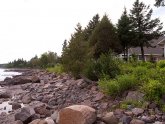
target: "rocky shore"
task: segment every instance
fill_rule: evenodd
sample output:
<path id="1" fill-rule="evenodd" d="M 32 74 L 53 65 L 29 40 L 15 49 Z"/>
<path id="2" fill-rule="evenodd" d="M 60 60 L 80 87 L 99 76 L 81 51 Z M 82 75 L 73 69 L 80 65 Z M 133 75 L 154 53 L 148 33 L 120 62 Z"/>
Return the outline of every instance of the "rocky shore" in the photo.
<path id="1" fill-rule="evenodd" d="M 41 70 L 27 70 L 21 75 L 15 76 L 12 78 L 7 78 L 0 83 L 4 90 L 0 90 L 0 103 L 4 103 L 6 101 L 12 109 L 5 113 L 0 111 L 0 124 L 165 124 L 165 114 L 159 110 L 159 108 L 155 105 L 157 104 L 145 102 L 145 107 L 141 108 L 136 107 L 131 105 L 126 106 L 128 109 L 122 109 L 118 107 L 122 101 L 126 99 L 139 101 L 143 100 L 143 94 L 136 91 L 131 91 L 124 93 L 121 97 L 114 99 L 108 96 L 105 96 L 99 89 L 96 82 L 90 82 L 84 79 L 80 79 L 76 80 L 68 74 L 58 75 Z M 7 106 L 3 108 L 6 109 Z"/>

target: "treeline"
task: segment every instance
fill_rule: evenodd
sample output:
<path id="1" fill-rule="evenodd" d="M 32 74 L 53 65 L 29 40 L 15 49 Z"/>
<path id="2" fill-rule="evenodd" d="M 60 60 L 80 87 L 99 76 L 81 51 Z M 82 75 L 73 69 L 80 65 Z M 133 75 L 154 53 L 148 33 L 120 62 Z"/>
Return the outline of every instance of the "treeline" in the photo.
<path id="1" fill-rule="evenodd" d="M 116 65 L 117 63 L 115 59 L 119 53 L 124 53 L 125 60 L 128 60 L 128 49 L 131 47 L 140 47 L 143 60 L 144 62 L 144 47 L 151 47 L 151 40 L 156 39 L 163 35 L 165 32 L 162 30 L 163 26 L 158 17 L 154 19 L 152 17 L 153 10 L 148 6 L 138 0 L 136 0 L 134 3 L 132 8 L 128 14 L 126 8 L 125 8 L 121 17 L 118 21 L 117 25 L 112 24 L 109 18 L 106 14 L 100 19 L 99 15 L 97 14 L 89 21 L 88 25 L 84 28 L 78 23 L 77 27 L 75 28 L 75 32 L 71 35 L 71 39 L 67 41 L 67 40 L 64 41 L 63 46 L 62 59 L 62 63 L 66 72 L 70 72 L 76 77 L 80 77 L 82 74 L 94 80 L 98 80 L 101 75 L 107 75 L 113 77 L 118 74 L 118 70 Z M 109 57 L 114 56 L 116 57 Z"/>
<path id="2" fill-rule="evenodd" d="M 56 53 L 52 52 L 48 51 L 50 52 L 46 52 L 41 55 L 41 57 L 38 57 L 37 55 L 29 60 L 30 61 L 27 61 L 23 59 L 18 59 L 8 63 L 6 66 L 8 68 L 42 68 L 53 67 L 59 60 L 59 59 Z"/>

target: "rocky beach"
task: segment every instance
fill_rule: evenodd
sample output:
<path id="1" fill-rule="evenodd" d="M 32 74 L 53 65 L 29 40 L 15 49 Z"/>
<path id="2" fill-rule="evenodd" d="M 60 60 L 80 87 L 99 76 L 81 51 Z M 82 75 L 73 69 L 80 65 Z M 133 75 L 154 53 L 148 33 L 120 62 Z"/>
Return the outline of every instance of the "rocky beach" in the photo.
<path id="1" fill-rule="evenodd" d="M 125 93 L 121 96 L 116 98 L 115 99 L 105 95 L 100 91 L 98 85 L 97 87 L 97 82 L 92 82 L 86 78 L 76 80 L 71 76 L 67 74 L 57 75 L 53 73 L 48 72 L 44 70 L 24 70 L 21 75 L 13 76 L 13 78 L 7 78 L 3 81 L 0 82 L 1 87 L 3 88 L 0 93 L 0 106 L 4 105 L 4 109 L 0 111 L 0 124 L 165 124 L 165 114 L 158 109 L 160 108 L 155 105 L 157 104 L 146 102 L 144 107 L 136 107 L 132 105 L 128 105 L 126 109 L 122 109 L 118 107 L 122 101 L 126 99 L 139 101 L 143 100 L 143 94 L 137 91 L 129 91 Z"/>

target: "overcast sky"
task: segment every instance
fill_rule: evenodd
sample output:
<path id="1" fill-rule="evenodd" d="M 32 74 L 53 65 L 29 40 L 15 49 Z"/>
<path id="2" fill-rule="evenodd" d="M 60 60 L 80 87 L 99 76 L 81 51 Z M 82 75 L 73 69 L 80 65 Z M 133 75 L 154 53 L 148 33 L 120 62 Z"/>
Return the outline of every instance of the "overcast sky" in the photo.
<path id="1" fill-rule="evenodd" d="M 79 21 L 83 27 L 86 26 L 90 19 L 97 13 L 102 17 L 106 13 L 107 13 L 112 22 L 116 24 L 122 13 L 124 6 L 126 6 L 129 10 L 132 6 L 132 5 L 135 0 L 0 0 L 0 46 L 1 44 L 0 51 L 0 63 L 5 63 L 13 60 L 19 58 L 23 58 L 27 60 L 31 58 L 36 55 L 40 56 L 43 52 L 50 51 L 57 52 L 60 56 L 63 41 L 70 38 L 71 33 L 73 33 L 75 26 Z M 159 17 L 165 25 L 165 8 L 160 8 L 154 8 L 154 17 Z M 155 0 L 143 0 L 145 3 L 153 5 Z"/>

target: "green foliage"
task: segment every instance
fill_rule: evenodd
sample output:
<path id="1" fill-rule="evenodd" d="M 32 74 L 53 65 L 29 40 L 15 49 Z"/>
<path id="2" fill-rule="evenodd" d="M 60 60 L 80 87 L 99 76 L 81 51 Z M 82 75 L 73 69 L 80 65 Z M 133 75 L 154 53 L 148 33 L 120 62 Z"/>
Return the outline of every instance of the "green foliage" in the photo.
<path id="1" fill-rule="evenodd" d="M 14 62 L 10 62 L 5 66 L 8 68 L 25 68 L 29 65 L 27 65 L 27 61 L 22 59 L 18 59 L 16 60 L 12 61 Z"/>
<path id="2" fill-rule="evenodd" d="M 97 80 L 101 78 L 101 77 L 105 75 L 109 77 L 110 78 L 115 78 L 119 73 L 120 75 L 119 61 L 110 53 L 106 54 L 102 54 L 98 60 L 89 60 L 86 64 L 84 71 L 84 75 L 90 79 L 93 80 Z"/>
<path id="3" fill-rule="evenodd" d="M 68 45 L 65 49 L 65 51 L 63 51 L 62 58 L 62 63 L 66 72 L 71 72 L 71 73 L 74 77 L 79 78 L 82 71 L 83 70 L 87 55 L 88 49 L 88 45 L 86 41 L 84 41 L 84 36 L 82 28 L 80 24 L 78 24 L 76 30 L 76 32 L 72 35 L 71 40 L 70 40 Z"/>
<path id="4" fill-rule="evenodd" d="M 125 110 L 130 109 L 130 105 L 131 107 L 135 107 L 142 108 L 144 106 L 144 102 L 142 101 L 135 101 L 129 100 L 124 100 L 126 101 L 122 101 L 120 104 L 120 108 L 123 109 L 127 109 Z"/>
<path id="5" fill-rule="evenodd" d="M 144 46 L 150 47 L 151 45 L 151 41 L 152 39 L 156 39 L 163 35 L 165 33 L 163 30 L 162 32 L 163 26 L 161 22 L 160 24 L 160 20 L 158 18 L 154 19 L 152 17 L 153 10 L 149 8 L 151 7 L 150 6 L 146 6 L 143 2 L 139 2 L 139 0 L 136 0 L 133 5 L 133 7 L 131 11 L 130 17 L 133 29 L 133 31 L 135 34 L 133 39 L 134 43 L 135 46 L 139 46 L 141 49 L 141 54 L 144 62 L 145 58 L 144 57 Z"/>
<path id="6" fill-rule="evenodd" d="M 120 46 L 119 41 L 117 35 L 116 29 L 115 28 L 108 18 L 107 15 L 104 15 L 104 16 L 99 24 L 97 25 L 90 38 L 89 38 L 92 56 L 97 59 L 99 58 L 101 54 L 105 54 L 109 52 L 111 49 L 114 52 L 119 52 L 120 50 Z"/>
<path id="7" fill-rule="evenodd" d="M 155 80 L 149 80 L 149 82 L 143 85 L 142 89 L 145 94 L 145 96 L 147 100 L 152 101 L 159 102 L 159 101 L 165 93 L 165 85 L 162 85 L 159 81 Z"/>
<path id="8" fill-rule="evenodd" d="M 137 80 L 141 82 L 141 83 L 145 81 L 146 81 L 147 78 L 146 75 L 148 71 L 149 70 L 145 67 L 139 66 L 135 68 L 134 69 L 133 73 Z"/>
<path id="9" fill-rule="evenodd" d="M 57 64 L 53 67 L 50 67 L 46 69 L 50 72 L 53 72 L 57 74 L 61 74 L 64 73 L 64 69 L 62 64 Z"/>
<path id="10" fill-rule="evenodd" d="M 131 45 L 131 43 L 133 36 L 131 22 L 127 14 L 126 8 L 125 8 L 123 13 L 121 17 L 118 21 L 117 28 L 118 35 L 120 43 L 122 46 L 122 51 L 124 52 L 124 56 L 126 59 L 127 61 L 128 59 L 128 49 Z"/>
<path id="11" fill-rule="evenodd" d="M 105 93 L 112 96 L 117 96 L 119 93 L 119 86 L 116 80 L 109 80 L 105 78 L 104 79 L 100 79 L 98 84 L 99 84 L 100 89 Z"/>
<path id="12" fill-rule="evenodd" d="M 161 60 L 157 62 L 157 68 L 165 68 L 165 60 Z"/>
<path id="13" fill-rule="evenodd" d="M 104 78 L 99 80 L 99 86 L 103 92 L 104 92 L 109 95 L 116 96 L 116 95 L 120 95 L 125 91 L 135 88 L 137 86 L 137 82 L 136 78 L 132 75 L 121 75 L 117 77 L 116 78 L 116 79 L 111 80 Z"/>

